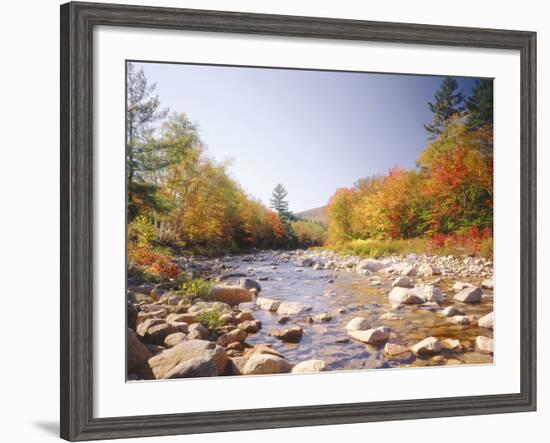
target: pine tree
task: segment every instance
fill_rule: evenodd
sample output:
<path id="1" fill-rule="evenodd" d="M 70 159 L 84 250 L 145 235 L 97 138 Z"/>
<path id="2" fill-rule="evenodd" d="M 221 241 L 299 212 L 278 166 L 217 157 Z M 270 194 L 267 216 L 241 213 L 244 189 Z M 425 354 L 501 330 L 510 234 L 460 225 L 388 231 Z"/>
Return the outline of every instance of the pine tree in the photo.
<path id="1" fill-rule="evenodd" d="M 291 217 L 289 209 L 288 201 L 284 199 L 286 199 L 288 192 L 282 184 L 277 184 L 272 192 L 272 196 L 270 200 L 270 207 L 276 211 L 280 219 L 284 222 L 288 222 Z"/>
<path id="2" fill-rule="evenodd" d="M 457 81 L 451 77 L 447 77 L 443 81 L 440 87 L 435 94 L 435 102 L 433 103 L 429 102 L 428 105 L 434 116 L 432 123 L 428 125 L 424 125 L 425 129 L 429 132 L 429 139 L 435 139 L 444 130 L 447 122 L 452 115 L 464 110 L 463 101 L 464 103 L 464 95 L 462 91 L 457 91 L 458 87 Z"/>
<path id="3" fill-rule="evenodd" d="M 472 90 L 471 96 L 466 99 L 466 107 L 469 113 L 467 121 L 467 125 L 469 129 L 475 129 L 485 125 L 493 123 L 493 81 L 488 79 L 477 80 Z"/>

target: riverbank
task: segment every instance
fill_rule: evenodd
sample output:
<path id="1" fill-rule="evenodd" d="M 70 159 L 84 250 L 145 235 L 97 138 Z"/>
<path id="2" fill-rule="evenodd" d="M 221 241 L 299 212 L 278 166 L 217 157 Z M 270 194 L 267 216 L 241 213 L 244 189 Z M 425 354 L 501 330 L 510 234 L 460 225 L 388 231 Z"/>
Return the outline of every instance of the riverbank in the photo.
<path id="1" fill-rule="evenodd" d="M 223 256 L 215 259 L 175 257 L 173 263 L 185 272 L 212 281 L 214 285 L 207 301 L 192 300 L 170 280 L 155 284 L 130 281 L 128 291 L 128 379 L 173 378 L 224 375 L 247 375 L 351 369 L 492 363 L 493 268 L 490 260 L 478 257 L 430 256 L 411 254 L 406 257 L 390 256 L 378 260 L 338 255 L 328 250 L 260 251 L 248 254 Z"/>

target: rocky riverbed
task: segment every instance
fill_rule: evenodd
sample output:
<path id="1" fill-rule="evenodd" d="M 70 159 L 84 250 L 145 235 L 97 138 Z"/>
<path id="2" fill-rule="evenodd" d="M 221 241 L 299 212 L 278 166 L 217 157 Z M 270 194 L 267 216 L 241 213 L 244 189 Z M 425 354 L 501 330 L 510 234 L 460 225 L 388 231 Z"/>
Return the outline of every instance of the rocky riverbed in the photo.
<path id="1" fill-rule="evenodd" d="M 440 257 L 411 254 L 406 257 L 394 256 L 376 260 L 337 256 L 328 251 L 309 250 L 305 251 L 258 251 L 248 254 L 226 256 L 214 259 L 175 257 L 175 261 L 183 271 L 215 281 L 210 300 L 190 304 L 174 282 L 167 281 L 156 284 L 128 281 L 128 380 L 177 378 L 225 375 L 247 375 L 399 367 L 493 363 L 493 270 L 491 262 L 483 258 L 450 256 Z M 221 323 L 210 330 L 198 321 L 208 311 L 216 311 Z"/>

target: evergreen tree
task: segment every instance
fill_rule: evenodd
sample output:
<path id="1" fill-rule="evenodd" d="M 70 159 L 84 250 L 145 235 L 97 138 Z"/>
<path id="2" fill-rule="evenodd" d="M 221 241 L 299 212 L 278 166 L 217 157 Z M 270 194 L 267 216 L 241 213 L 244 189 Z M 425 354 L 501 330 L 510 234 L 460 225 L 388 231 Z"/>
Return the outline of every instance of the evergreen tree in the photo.
<path id="1" fill-rule="evenodd" d="M 153 124 L 167 116 L 168 109 L 159 109 L 160 103 L 158 96 L 153 94 L 156 87 L 156 84 L 149 84 L 145 76 L 143 69 L 137 70 L 133 64 L 129 62 L 127 73 L 127 101 L 126 124 L 127 147 L 126 154 L 128 194 L 128 219 L 133 219 L 137 214 L 139 205 L 155 208 L 158 202 L 155 196 L 156 190 L 156 184 L 146 179 L 146 173 L 157 170 L 157 164 L 150 162 L 157 148 L 153 134 Z"/>
<path id="2" fill-rule="evenodd" d="M 433 103 L 429 102 L 428 105 L 434 116 L 432 123 L 428 125 L 424 125 L 425 129 L 429 132 L 429 139 L 436 139 L 439 134 L 444 131 L 447 122 L 452 115 L 464 110 L 463 101 L 464 103 L 464 95 L 462 91 L 458 91 L 458 85 L 456 80 L 450 77 L 446 77 L 443 81 L 440 87 L 435 94 L 435 102 Z"/>
<path id="3" fill-rule="evenodd" d="M 471 96 L 466 99 L 466 107 L 469 113 L 467 121 L 467 125 L 469 129 L 475 129 L 485 125 L 493 123 L 493 81 L 489 79 L 476 80 L 475 85 L 472 90 Z"/>
<path id="4" fill-rule="evenodd" d="M 270 200 L 270 207 L 276 211 L 281 221 L 286 222 L 290 221 L 291 215 L 289 209 L 288 201 L 286 199 L 288 192 L 282 184 L 277 184 L 275 188 L 273 189 L 272 196 Z"/>

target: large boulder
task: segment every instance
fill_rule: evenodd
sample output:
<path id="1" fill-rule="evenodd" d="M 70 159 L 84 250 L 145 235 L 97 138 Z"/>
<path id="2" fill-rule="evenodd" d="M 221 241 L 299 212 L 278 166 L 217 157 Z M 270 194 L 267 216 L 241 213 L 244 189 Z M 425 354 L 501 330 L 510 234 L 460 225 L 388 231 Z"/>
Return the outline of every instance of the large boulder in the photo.
<path id="1" fill-rule="evenodd" d="M 459 292 L 469 287 L 473 287 L 474 285 L 470 283 L 462 282 L 458 281 L 457 283 L 456 281 L 452 287 L 453 291 L 458 293 Z"/>
<path id="2" fill-rule="evenodd" d="M 164 340 L 168 335 L 178 332 L 177 328 L 164 320 L 160 319 L 149 319 L 138 325 L 137 329 L 137 333 L 141 338 L 145 342 L 159 345 L 163 344 Z"/>
<path id="3" fill-rule="evenodd" d="M 170 370 L 163 378 L 166 379 L 190 378 L 197 377 L 208 377 L 220 375 L 212 359 L 203 357 L 197 357 L 184 361 Z"/>
<path id="4" fill-rule="evenodd" d="M 189 314 L 199 315 L 206 312 L 213 311 L 217 311 L 221 313 L 228 313 L 232 310 L 230 305 L 224 302 L 220 302 L 214 301 L 216 302 L 198 302 L 192 305 L 188 310 Z"/>
<path id="5" fill-rule="evenodd" d="M 489 337 L 483 336 L 476 337 L 475 345 L 476 343 L 476 348 L 479 352 L 487 354 L 492 354 L 494 349 L 493 344 L 493 339 Z"/>
<path id="6" fill-rule="evenodd" d="M 414 345 L 411 349 L 414 354 L 419 355 L 431 355 L 436 354 L 441 351 L 441 342 L 437 338 L 433 337 L 428 337 Z"/>
<path id="7" fill-rule="evenodd" d="M 192 323 L 192 324 L 188 326 L 188 333 L 187 337 L 189 340 L 196 339 L 206 339 L 209 337 L 210 333 L 208 329 L 203 325 L 200 323 Z"/>
<path id="8" fill-rule="evenodd" d="M 478 324 L 480 327 L 493 329 L 494 321 L 494 312 L 491 312 L 478 320 Z"/>
<path id="9" fill-rule="evenodd" d="M 222 302 L 227 304 L 231 306 L 236 306 L 240 304 L 252 301 L 253 297 L 251 292 L 246 289 L 242 287 L 234 286 L 227 286 L 219 285 L 213 287 L 211 293 L 213 299 L 218 302 Z"/>
<path id="10" fill-rule="evenodd" d="M 280 301 L 275 300 L 263 297 L 258 297 L 256 300 L 256 305 L 261 309 L 274 312 L 275 311 L 277 311 L 281 303 Z"/>
<path id="11" fill-rule="evenodd" d="M 346 328 L 346 330 L 351 331 L 356 331 L 367 330 L 370 328 L 370 324 L 368 320 L 366 318 L 362 317 L 355 317 L 347 323 Z"/>
<path id="12" fill-rule="evenodd" d="M 198 358 L 212 361 L 216 371 L 220 374 L 224 373 L 227 360 L 227 355 L 222 347 L 212 342 L 204 340 L 189 340 L 181 343 L 149 359 L 148 363 L 154 375 L 157 379 L 161 379 L 167 376 L 172 369 L 185 362 Z"/>
<path id="13" fill-rule="evenodd" d="M 142 373 L 144 368 L 147 368 L 147 362 L 152 356 L 152 355 L 148 348 L 138 338 L 135 332 L 131 329 L 127 327 L 127 369 L 129 373 L 134 373 L 138 374 Z"/>
<path id="14" fill-rule="evenodd" d="M 127 303 L 127 326 L 134 331 L 136 330 L 137 324 L 138 309 L 136 307 L 132 302 L 128 300 Z"/>
<path id="15" fill-rule="evenodd" d="M 289 328 L 281 330 L 276 330 L 271 332 L 270 335 L 282 341 L 295 343 L 301 340 L 303 333 L 303 329 L 298 326 L 293 326 Z"/>
<path id="16" fill-rule="evenodd" d="M 373 345 L 377 345 L 381 344 L 385 342 L 389 339 L 390 335 L 390 328 L 383 326 L 363 331 L 348 331 L 348 334 L 353 338 L 362 342 L 367 343 Z"/>
<path id="17" fill-rule="evenodd" d="M 422 304 L 426 302 L 426 299 L 414 292 L 410 289 L 399 287 L 394 287 L 389 294 L 389 299 L 390 303 L 395 305 L 406 304 Z"/>
<path id="18" fill-rule="evenodd" d="M 479 303 L 481 300 L 482 292 L 480 288 L 474 286 L 470 286 L 463 289 L 455 295 L 454 299 L 463 303 Z"/>
<path id="19" fill-rule="evenodd" d="M 443 303 L 444 299 L 444 295 L 439 289 L 432 285 L 422 285 L 424 286 L 419 286 L 412 289 L 411 291 L 415 294 L 422 298 L 427 302 Z"/>
<path id="20" fill-rule="evenodd" d="M 390 357 L 392 357 L 404 354 L 409 352 L 409 348 L 406 346 L 394 343 L 386 343 L 384 349 L 384 354 Z"/>
<path id="21" fill-rule="evenodd" d="M 266 354 L 253 354 L 246 362 L 242 370 L 242 375 L 251 375 L 274 374 L 287 373 L 292 370 L 292 364 L 285 359 L 274 355 Z"/>
<path id="22" fill-rule="evenodd" d="M 299 363 L 292 368 L 291 372 L 294 373 L 323 372 L 326 371 L 330 371 L 329 367 L 323 360 L 315 359 L 307 360 Z"/>
<path id="23" fill-rule="evenodd" d="M 312 307 L 300 302 L 282 302 L 279 306 L 277 310 L 278 315 L 298 315 L 312 310 Z"/>
<path id="24" fill-rule="evenodd" d="M 247 357 L 256 354 L 267 354 L 276 356 L 282 358 L 284 358 L 283 354 L 264 344 L 259 344 L 249 349 L 246 353 Z"/>
<path id="25" fill-rule="evenodd" d="M 439 275 L 441 272 L 428 263 L 423 263 L 418 269 L 417 274 L 420 276 L 425 277 L 429 277 L 435 275 Z"/>

